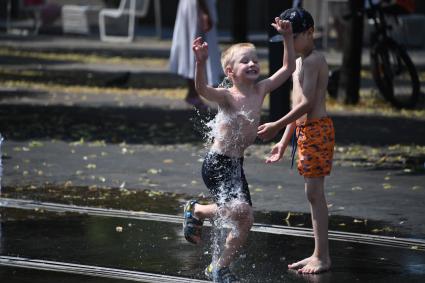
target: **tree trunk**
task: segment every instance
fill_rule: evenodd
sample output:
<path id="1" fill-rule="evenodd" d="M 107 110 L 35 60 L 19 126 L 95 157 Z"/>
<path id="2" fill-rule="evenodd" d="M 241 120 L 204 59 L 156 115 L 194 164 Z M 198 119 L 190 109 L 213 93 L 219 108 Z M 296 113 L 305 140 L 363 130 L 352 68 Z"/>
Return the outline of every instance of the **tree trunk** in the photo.
<path id="1" fill-rule="evenodd" d="M 270 93 L 269 106 L 269 121 L 274 121 L 279 119 L 289 112 L 290 108 L 290 98 L 291 80 L 289 79 L 280 87 Z M 292 1 L 272 0 L 267 0 L 268 7 L 267 11 L 268 11 L 266 27 L 268 28 L 268 32 L 269 38 L 277 34 L 274 28 L 270 24 L 274 22 L 274 18 L 280 15 L 285 10 L 292 7 Z M 274 73 L 282 66 L 283 56 L 283 42 L 269 42 L 268 46 L 269 50 L 269 71 L 270 75 Z"/>
<path id="2" fill-rule="evenodd" d="M 232 37 L 234 42 L 246 42 L 247 40 L 247 5 L 248 1 L 244 0 L 234 0 L 233 3 L 233 21 L 232 28 L 231 33 L 232 31 Z"/>
<path id="3" fill-rule="evenodd" d="M 363 1 L 353 0 L 349 0 L 349 6 L 352 16 L 348 22 L 345 34 L 349 36 L 344 37 L 343 50 L 343 59 L 341 71 L 339 92 L 338 93 L 338 100 L 346 104 L 357 104 L 359 100 L 359 94 L 361 78 L 360 76 L 361 70 L 361 62 L 363 39 Z"/>

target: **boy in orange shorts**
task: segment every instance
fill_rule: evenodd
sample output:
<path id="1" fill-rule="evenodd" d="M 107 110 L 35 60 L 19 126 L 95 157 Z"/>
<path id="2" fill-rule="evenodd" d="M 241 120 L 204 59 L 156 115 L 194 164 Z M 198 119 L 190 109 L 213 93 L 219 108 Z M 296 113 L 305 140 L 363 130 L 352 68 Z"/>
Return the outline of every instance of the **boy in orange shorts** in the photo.
<path id="1" fill-rule="evenodd" d="M 310 14 L 302 8 L 292 8 L 283 12 L 280 18 L 291 22 L 293 27 L 295 52 L 300 56 L 296 61 L 296 69 L 292 76 L 293 80 L 292 103 L 292 110 L 278 121 L 263 124 L 258 127 L 258 136 L 264 140 L 268 140 L 274 137 L 281 129 L 286 128 L 281 140 L 273 147 L 270 155 L 267 159 L 266 163 L 279 161 L 291 139 L 294 135 L 292 157 L 298 144 L 298 168 L 300 175 L 304 176 L 305 184 L 305 191 L 310 205 L 315 243 L 315 247 L 312 255 L 287 267 L 291 269 L 297 269 L 299 273 L 317 273 L 329 270 L 331 265 L 328 243 L 328 211 L 324 191 L 324 177 L 330 174 L 335 140 L 332 120 L 327 115 L 325 102 L 328 79 L 328 66 L 323 55 L 314 49 L 313 35 L 314 31 L 314 22 Z"/>

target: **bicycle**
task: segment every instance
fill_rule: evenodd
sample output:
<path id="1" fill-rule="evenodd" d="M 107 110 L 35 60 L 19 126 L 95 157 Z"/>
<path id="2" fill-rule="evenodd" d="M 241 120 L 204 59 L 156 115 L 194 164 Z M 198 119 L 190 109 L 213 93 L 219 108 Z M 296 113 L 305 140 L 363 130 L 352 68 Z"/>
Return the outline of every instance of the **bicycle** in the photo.
<path id="1" fill-rule="evenodd" d="M 364 10 L 368 18 L 373 21 L 374 30 L 371 35 L 371 45 L 370 54 L 371 70 L 373 78 L 379 91 L 387 101 L 397 108 L 413 108 L 417 104 L 420 92 L 420 84 L 417 71 L 411 59 L 405 49 L 390 36 L 389 31 L 393 28 L 387 22 L 386 15 L 392 14 L 396 17 L 398 13 L 394 13 L 397 8 L 390 6 L 384 8 L 380 2 L 375 4 L 370 0 L 368 0 L 369 4 L 369 8 Z M 332 96 L 336 96 L 337 88 L 337 83 L 339 76 L 339 71 L 331 73 L 329 81 L 328 91 Z M 344 18 L 351 17 L 349 15 Z"/>

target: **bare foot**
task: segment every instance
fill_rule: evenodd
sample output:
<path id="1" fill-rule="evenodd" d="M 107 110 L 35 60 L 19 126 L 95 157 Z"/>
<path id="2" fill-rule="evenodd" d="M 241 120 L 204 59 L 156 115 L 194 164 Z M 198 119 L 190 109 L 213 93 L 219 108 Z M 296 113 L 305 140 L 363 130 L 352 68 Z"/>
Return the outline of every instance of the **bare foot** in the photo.
<path id="1" fill-rule="evenodd" d="M 327 271 L 329 270 L 331 266 L 331 262 L 329 258 L 326 260 L 322 260 L 316 257 L 310 257 L 308 262 L 303 267 L 298 270 L 298 273 L 307 274 L 315 274 Z"/>
<path id="2" fill-rule="evenodd" d="M 297 262 L 290 264 L 288 266 L 289 269 L 299 269 L 303 267 L 309 263 L 309 262 L 312 258 L 313 257 L 310 257 L 306 258 Z"/>

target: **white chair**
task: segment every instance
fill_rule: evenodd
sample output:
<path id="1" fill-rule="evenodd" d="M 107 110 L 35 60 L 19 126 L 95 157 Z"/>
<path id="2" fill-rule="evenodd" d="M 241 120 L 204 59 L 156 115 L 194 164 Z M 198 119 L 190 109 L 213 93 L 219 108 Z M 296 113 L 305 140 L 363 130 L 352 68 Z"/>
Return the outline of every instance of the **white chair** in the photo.
<path id="1" fill-rule="evenodd" d="M 90 6 L 68 5 L 63 5 L 62 8 L 62 27 L 63 33 L 71 33 L 87 35 L 90 33 L 90 28 L 88 19 L 87 14 Z"/>
<path id="2" fill-rule="evenodd" d="M 33 27 L 32 33 L 37 35 L 42 24 L 41 12 L 43 8 L 44 8 L 46 4 L 46 0 L 19 0 L 18 5 L 20 12 L 29 15 L 32 19 L 32 29 Z M 15 29 L 12 25 L 11 15 L 12 3 L 13 0 L 8 0 L 6 3 L 6 29 L 8 33 L 12 33 Z M 24 25 L 17 28 L 24 30 L 28 28 Z M 27 33 L 21 33 L 26 34 Z"/>
<path id="3" fill-rule="evenodd" d="M 102 41 L 115 42 L 129 42 L 133 41 L 134 37 L 135 25 L 135 21 L 136 17 L 145 17 L 147 14 L 149 8 L 150 0 L 121 0 L 119 7 L 116 9 L 102 9 L 99 14 L 99 27 L 100 37 Z M 107 35 L 106 28 L 106 22 L 107 18 L 111 18 L 115 20 L 122 18 L 125 20 L 128 18 L 128 26 L 127 35 L 123 36 L 113 35 Z M 155 3 L 155 15 L 157 27 L 157 33 L 158 31 L 158 22 L 159 2 L 160 1 L 156 0 Z"/>

